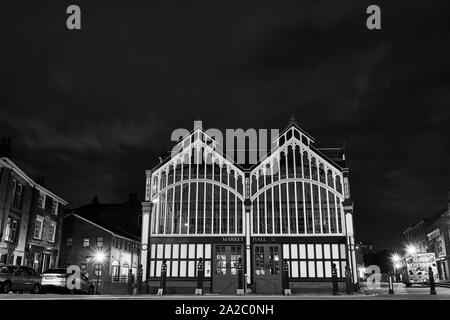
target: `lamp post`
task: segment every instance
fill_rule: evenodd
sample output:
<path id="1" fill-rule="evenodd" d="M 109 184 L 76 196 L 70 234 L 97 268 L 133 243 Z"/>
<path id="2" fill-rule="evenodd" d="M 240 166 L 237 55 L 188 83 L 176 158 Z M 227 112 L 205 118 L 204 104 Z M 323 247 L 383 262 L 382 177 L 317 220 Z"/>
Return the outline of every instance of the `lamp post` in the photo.
<path id="1" fill-rule="evenodd" d="M 391 258 L 393 265 L 394 276 L 397 282 L 397 269 L 401 268 L 399 263 L 401 259 L 399 255 L 397 254 L 393 254 Z"/>
<path id="2" fill-rule="evenodd" d="M 102 266 L 105 259 L 105 255 L 104 252 L 100 251 L 99 251 L 94 254 L 95 267 L 95 271 L 97 278 L 96 291 L 96 295 L 100 294 L 99 293 L 99 285 L 100 277 L 102 269 Z"/>

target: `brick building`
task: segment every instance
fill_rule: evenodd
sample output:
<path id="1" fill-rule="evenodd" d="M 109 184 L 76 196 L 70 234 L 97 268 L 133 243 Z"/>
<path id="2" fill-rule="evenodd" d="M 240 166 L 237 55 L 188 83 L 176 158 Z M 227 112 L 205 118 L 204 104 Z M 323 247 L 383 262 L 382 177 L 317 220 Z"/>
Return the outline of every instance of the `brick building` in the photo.
<path id="1" fill-rule="evenodd" d="M 101 220 L 92 221 L 75 213 L 76 209 L 69 212 L 65 215 L 64 220 L 60 262 L 61 266 L 78 265 L 83 273 L 84 273 L 92 280 L 96 281 L 98 275 L 100 292 L 103 292 L 104 283 L 125 282 L 129 269 L 132 269 L 134 275 L 136 275 L 139 264 L 139 257 L 140 239 L 134 235 L 115 227 Z M 95 259 L 99 252 L 105 259 L 100 263 Z"/>
<path id="2" fill-rule="evenodd" d="M 62 213 L 67 202 L 44 187 L 41 179 L 33 180 L 23 171 L 7 156 L 1 156 L 0 161 L 0 264 L 7 264 L 26 265 L 32 267 L 38 272 L 42 272 L 51 267 L 57 265 L 62 221 Z M 5 146 L 10 146 L 10 141 L 5 145 L 4 139 L 0 147 L 0 151 L 5 155 Z"/>

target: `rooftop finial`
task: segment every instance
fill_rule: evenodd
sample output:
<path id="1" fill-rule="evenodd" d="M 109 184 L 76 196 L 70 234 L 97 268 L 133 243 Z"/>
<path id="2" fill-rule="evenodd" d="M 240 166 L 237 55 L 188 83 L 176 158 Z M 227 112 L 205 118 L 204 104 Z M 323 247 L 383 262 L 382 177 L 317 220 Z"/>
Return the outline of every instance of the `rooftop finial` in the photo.
<path id="1" fill-rule="evenodd" d="M 294 125 L 298 126 L 298 124 L 294 116 L 295 115 L 291 115 L 289 122 L 289 126 Z"/>

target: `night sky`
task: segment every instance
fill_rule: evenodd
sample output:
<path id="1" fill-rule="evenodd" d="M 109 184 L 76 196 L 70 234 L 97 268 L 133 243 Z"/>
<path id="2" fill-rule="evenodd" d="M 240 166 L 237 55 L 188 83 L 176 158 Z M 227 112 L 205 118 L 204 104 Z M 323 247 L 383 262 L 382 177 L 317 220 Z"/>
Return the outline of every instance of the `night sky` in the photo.
<path id="1" fill-rule="evenodd" d="M 379 250 L 400 244 L 403 230 L 411 224 L 445 206 L 447 192 L 450 188 L 450 71 L 450 1 L 317 1 L 208 1 L 72 1 L 3 1 L 0 6 L 1 51 L 0 136 L 13 137 L 12 159 L 32 177 L 45 177 L 46 186 L 75 207 L 90 202 L 95 194 L 101 202 L 121 202 L 126 200 L 129 190 L 137 189 L 142 200 L 144 192 L 145 169 L 151 169 L 172 146 L 170 135 L 175 128 L 192 129 L 194 119 L 201 119 L 205 128 L 275 128 L 284 129 L 291 115 L 295 116 L 300 126 L 315 138 L 317 147 L 340 147 L 345 140 L 355 211 L 355 227 L 358 240 L 371 241 Z M 71 4 L 80 5 L 82 12 L 82 30 L 73 32 L 66 28 L 66 7 Z M 382 12 L 382 30 L 371 31 L 366 28 L 366 7 L 371 4 L 380 5 Z"/>

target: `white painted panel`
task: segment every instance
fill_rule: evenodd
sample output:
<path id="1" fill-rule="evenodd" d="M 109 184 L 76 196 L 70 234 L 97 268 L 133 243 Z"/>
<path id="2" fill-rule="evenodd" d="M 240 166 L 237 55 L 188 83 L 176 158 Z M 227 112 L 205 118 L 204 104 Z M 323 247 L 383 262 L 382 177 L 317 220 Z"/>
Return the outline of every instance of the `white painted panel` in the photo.
<path id="1" fill-rule="evenodd" d="M 163 256 L 163 246 L 162 244 L 158 244 L 157 247 L 157 258 L 162 258 Z"/>
<path id="2" fill-rule="evenodd" d="M 160 277 L 161 275 L 161 269 L 162 261 L 160 260 L 161 261 L 157 261 L 156 266 L 156 277 Z"/>
<path id="3" fill-rule="evenodd" d="M 307 268 L 306 261 L 300 261 L 300 277 L 307 277 Z"/>
<path id="4" fill-rule="evenodd" d="M 153 244 L 151 246 L 151 258 L 155 258 L 156 250 L 156 246 L 157 245 Z"/>
<path id="5" fill-rule="evenodd" d="M 326 259 L 330 259 L 331 257 L 331 251 L 330 244 L 324 244 L 323 249 L 324 247 L 324 258 Z"/>
<path id="6" fill-rule="evenodd" d="M 299 277 L 298 268 L 298 261 L 292 261 L 291 264 L 291 275 L 293 278 L 297 278 Z"/>
<path id="7" fill-rule="evenodd" d="M 299 255 L 300 259 L 305 259 L 306 257 L 306 248 L 305 244 L 300 244 L 299 247 Z"/>
<path id="8" fill-rule="evenodd" d="M 205 277 L 210 277 L 211 275 L 211 261 L 205 261 Z"/>
<path id="9" fill-rule="evenodd" d="M 308 259 L 314 259 L 314 246 L 313 244 L 309 244 L 307 245 L 308 253 Z"/>
<path id="10" fill-rule="evenodd" d="M 330 277 L 332 276 L 331 263 L 330 261 L 325 261 L 325 277 Z"/>
<path id="11" fill-rule="evenodd" d="M 283 244 L 283 258 L 289 259 L 289 245 L 287 244 Z"/>
<path id="12" fill-rule="evenodd" d="M 197 259 L 201 257 L 204 258 L 203 251 L 203 244 L 197 244 Z"/>
<path id="13" fill-rule="evenodd" d="M 155 261 L 151 261 L 150 264 L 150 277 L 153 277 L 154 275 L 155 265 Z"/>
<path id="14" fill-rule="evenodd" d="M 293 259 L 297 259 L 298 257 L 298 245 L 296 244 L 291 244 L 291 258 Z"/>
<path id="15" fill-rule="evenodd" d="M 185 244 L 181 244 L 180 249 L 181 247 L 180 252 L 180 258 L 184 259 L 187 258 L 187 245 Z"/>
<path id="16" fill-rule="evenodd" d="M 188 264 L 188 277 L 194 277 L 195 275 L 195 261 L 189 261 Z"/>
<path id="17" fill-rule="evenodd" d="M 166 259 L 170 259 L 171 257 L 171 244 L 165 244 L 165 247 L 164 256 Z M 169 272 L 168 273 L 169 275 Z"/>
<path id="18" fill-rule="evenodd" d="M 186 261 L 180 261 L 180 277 L 185 277 L 186 275 L 186 265 L 187 267 Z"/>
<path id="19" fill-rule="evenodd" d="M 332 255 L 333 259 L 339 259 L 339 249 L 338 244 L 332 244 Z"/>
<path id="20" fill-rule="evenodd" d="M 308 261 L 308 269 L 309 277 L 314 277 L 316 276 L 315 265 L 315 261 Z"/>
<path id="21" fill-rule="evenodd" d="M 317 244 L 315 245 L 316 253 L 316 259 L 322 259 L 322 246 L 321 244 Z"/>
<path id="22" fill-rule="evenodd" d="M 323 261 L 317 261 L 317 269 L 316 271 L 317 277 L 322 278 L 324 277 L 323 266 Z"/>
<path id="23" fill-rule="evenodd" d="M 178 259 L 179 255 L 179 244 L 175 244 L 174 243 L 173 247 L 172 251 L 173 249 L 172 255 L 174 259 Z"/>
<path id="24" fill-rule="evenodd" d="M 210 259 L 211 257 L 211 244 L 206 244 L 205 247 L 205 259 Z"/>
<path id="25" fill-rule="evenodd" d="M 346 259 L 346 248 L 345 244 L 340 244 L 340 249 L 341 259 Z"/>
<path id="26" fill-rule="evenodd" d="M 172 264 L 172 277 L 178 277 L 178 263 L 180 262 L 176 261 L 173 261 Z"/>
<path id="27" fill-rule="evenodd" d="M 195 244 L 189 244 L 189 248 L 188 255 L 190 259 L 194 259 L 196 258 L 195 255 Z"/>

